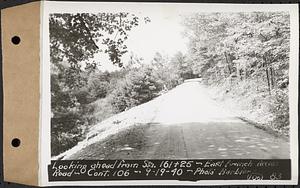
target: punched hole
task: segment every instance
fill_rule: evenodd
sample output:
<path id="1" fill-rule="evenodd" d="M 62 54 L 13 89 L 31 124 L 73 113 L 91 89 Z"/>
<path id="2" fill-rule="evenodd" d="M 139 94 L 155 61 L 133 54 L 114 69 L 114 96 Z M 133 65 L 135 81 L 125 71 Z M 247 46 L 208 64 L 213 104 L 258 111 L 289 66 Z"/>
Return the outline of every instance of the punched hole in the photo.
<path id="1" fill-rule="evenodd" d="M 14 138 L 11 143 L 12 146 L 15 147 L 19 147 L 21 143 L 20 139 L 16 138 Z"/>
<path id="2" fill-rule="evenodd" d="M 16 36 L 14 36 L 14 38 L 13 36 L 11 40 L 13 44 L 18 45 L 21 41 L 20 37 Z"/>

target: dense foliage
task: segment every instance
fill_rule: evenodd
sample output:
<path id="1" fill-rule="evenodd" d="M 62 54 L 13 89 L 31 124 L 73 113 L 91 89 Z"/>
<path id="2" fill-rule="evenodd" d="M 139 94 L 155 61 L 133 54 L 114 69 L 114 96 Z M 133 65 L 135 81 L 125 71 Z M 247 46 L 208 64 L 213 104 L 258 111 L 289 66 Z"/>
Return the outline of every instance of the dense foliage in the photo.
<path id="1" fill-rule="evenodd" d="M 139 68 L 138 70 L 134 69 L 127 74 L 123 80 L 116 85 L 116 89 L 113 91 L 112 96 L 113 96 L 111 101 L 114 108 L 119 112 L 123 111 L 127 109 L 149 101 L 157 96 L 160 91 L 162 86 L 153 74 L 153 71 L 149 68 Z"/>
<path id="2" fill-rule="evenodd" d="M 100 62 L 90 62 L 95 54 L 100 52 L 107 53 L 111 62 L 119 66 L 122 66 L 121 58 L 123 54 L 127 52 L 124 42 L 128 37 L 128 33 L 134 27 L 139 25 L 140 19 L 133 14 L 125 13 L 107 13 L 91 14 L 81 13 L 79 14 L 54 14 L 50 15 L 49 23 L 50 39 L 51 73 L 51 108 L 52 112 L 51 131 L 51 145 L 52 155 L 55 155 L 75 145 L 83 136 L 89 122 L 89 114 L 92 110 L 89 104 L 99 98 L 105 97 L 107 93 L 108 81 L 102 78 L 107 76 L 95 78 L 89 80 L 89 76 L 96 70 Z M 144 18 L 145 23 L 149 21 L 149 18 Z"/>
<path id="3" fill-rule="evenodd" d="M 185 34 L 189 39 L 189 56 L 192 60 L 190 65 L 195 74 L 199 74 L 210 85 L 219 85 L 224 86 L 224 92 L 228 93 L 232 92 L 233 97 L 237 97 L 245 96 L 252 97 L 251 103 L 255 103 L 255 96 L 264 97 L 268 103 L 268 111 L 273 114 L 272 126 L 279 128 L 285 127 L 289 124 L 288 101 L 288 86 L 289 82 L 288 75 L 290 27 L 289 14 L 284 12 L 253 12 L 249 13 L 199 13 L 186 17 L 184 24 L 186 28 Z M 259 105 L 267 105 L 267 104 L 252 104 L 254 109 Z"/>

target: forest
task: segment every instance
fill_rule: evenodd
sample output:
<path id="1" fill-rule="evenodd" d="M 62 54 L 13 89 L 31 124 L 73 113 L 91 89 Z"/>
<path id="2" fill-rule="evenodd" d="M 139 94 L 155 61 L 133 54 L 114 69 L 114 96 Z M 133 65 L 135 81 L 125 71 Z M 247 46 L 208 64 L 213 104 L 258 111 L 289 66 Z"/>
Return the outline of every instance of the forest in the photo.
<path id="1" fill-rule="evenodd" d="M 212 88 L 217 88 L 216 91 L 219 95 L 219 99 L 229 108 L 236 108 L 241 114 L 249 119 L 262 124 L 267 127 L 281 134 L 285 135 L 289 135 L 289 110 L 288 97 L 289 75 L 290 29 L 290 25 L 289 14 L 284 12 L 254 12 L 250 13 L 223 13 L 195 14 L 185 19 L 186 35 L 189 39 L 189 52 L 190 64 L 194 74 L 198 74 L 202 76 L 206 82 L 206 84 Z M 231 105 L 234 103 L 238 105 Z"/>
<path id="2" fill-rule="evenodd" d="M 122 56 L 128 52 L 126 41 L 130 36 L 131 30 L 139 26 L 141 22 L 151 22 L 151 18 L 145 17 L 141 18 L 129 13 L 123 13 L 75 14 L 51 14 L 49 22 L 50 34 L 51 90 L 51 155 L 55 156 L 71 148 L 84 139 L 90 127 L 109 117 L 149 101 L 182 83 L 187 79 L 196 78 L 202 78 L 204 84 L 213 92 L 218 94 L 216 99 L 228 107 L 237 109 L 247 118 L 262 124 L 282 134 L 288 134 L 289 128 L 289 116 L 288 93 L 289 79 L 288 75 L 289 63 L 290 34 L 289 15 L 284 12 L 219 13 L 196 13 L 183 17 L 182 23 L 185 28 L 184 36 L 188 39 L 188 52 L 184 54 L 179 52 L 170 57 L 157 51 L 151 62 L 146 62 L 131 52 L 129 62 L 122 62 Z M 107 54 L 111 63 L 121 68 L 116 71 L 101 71 L 101 62 L 91 61 L 97 52 Z"/>

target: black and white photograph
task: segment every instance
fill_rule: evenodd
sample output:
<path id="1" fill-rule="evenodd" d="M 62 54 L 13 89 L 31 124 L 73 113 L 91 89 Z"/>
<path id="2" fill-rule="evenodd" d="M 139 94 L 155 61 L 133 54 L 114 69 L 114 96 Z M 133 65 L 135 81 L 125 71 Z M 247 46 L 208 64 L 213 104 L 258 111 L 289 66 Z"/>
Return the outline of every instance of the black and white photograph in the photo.
<path id="1" fill-rule="evenodd" d="M 291 43 L 291 16 L 288 10 L 253 10 L 237 9 L 227 10 L 198 8 L 188 9 L 194 5 L 173 6 L 169 9 L 158 6 L 151 9 L 133 2 L 132 8 L 127 10 L 119 6 L 112 11 L 98 9 L 91 12 L 87 9 L 79 12 L 53 12 L 48 15 L 50 65 L 51 121 L 51 134 L 50 138 L 51 160 L 141 160 L 238 159 L 260 159 L 264 160 L 291 159 L 291 127 L 298 124 L 291 124 L 291 74 Z"/>

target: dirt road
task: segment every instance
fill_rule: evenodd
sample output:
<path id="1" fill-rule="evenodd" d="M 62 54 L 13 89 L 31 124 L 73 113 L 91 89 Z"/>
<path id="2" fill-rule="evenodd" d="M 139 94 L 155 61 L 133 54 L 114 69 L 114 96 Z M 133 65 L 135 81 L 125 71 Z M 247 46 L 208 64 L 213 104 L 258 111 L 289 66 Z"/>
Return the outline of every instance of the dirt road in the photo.
<path id="1" fill-rule="evenodd" d="M 260 159 L 279 159 L 289 158 L 289 145 L 287 139 L 278 137 L 241 120 L 233 114 L 221 107 L 215 102 L 198 82 L 190 82 L 181 85 L 167 93 L 161 101 L 152 121 L 146 124 L 137 124 L 106 139 L 92 144 L 79 151 L 66 159 L 188 159 L 227 159 L 241 159 L 245 158 Z"/>

